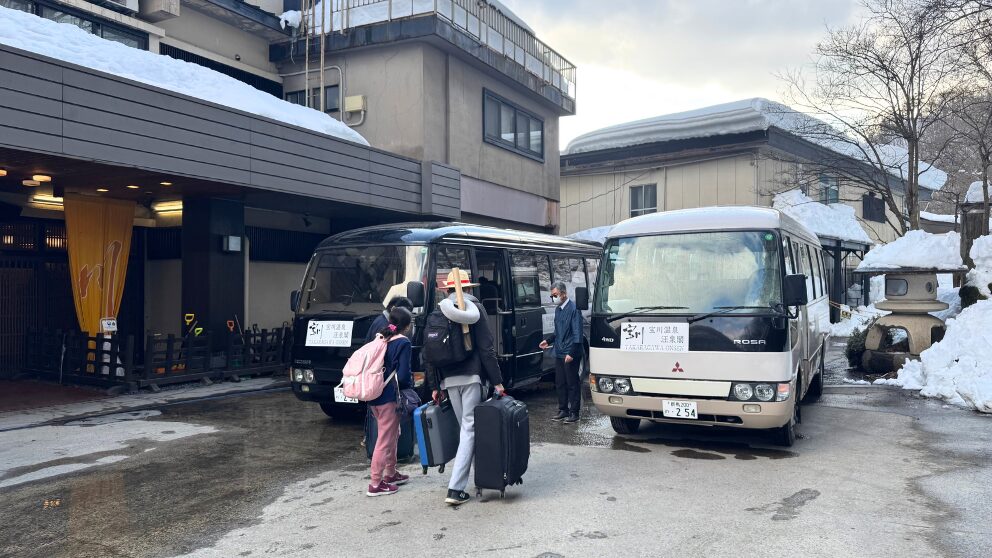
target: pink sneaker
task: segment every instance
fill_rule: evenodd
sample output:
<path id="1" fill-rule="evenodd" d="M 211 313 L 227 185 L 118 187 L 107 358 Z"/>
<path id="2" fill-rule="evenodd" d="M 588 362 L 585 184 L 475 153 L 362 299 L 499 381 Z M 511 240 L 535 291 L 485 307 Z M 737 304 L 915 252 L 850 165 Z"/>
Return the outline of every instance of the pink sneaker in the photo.
<path id="1" fill-rule="evenodd" d="M 393 484 L 389 484 L 383 481 L 377 486 L 369 485 L 366 496 L 371 497 L 394 494 L 398 491 L 398 487 Z"/>
<path id="2" fill-rule="evenodd" d="M 407 483 L 410 477 L 401 473 L 397 472 L 394 476 L 387 476 L 383 478 L 383 482 L 389 484 L 397 485 L 398 486 Z"/>

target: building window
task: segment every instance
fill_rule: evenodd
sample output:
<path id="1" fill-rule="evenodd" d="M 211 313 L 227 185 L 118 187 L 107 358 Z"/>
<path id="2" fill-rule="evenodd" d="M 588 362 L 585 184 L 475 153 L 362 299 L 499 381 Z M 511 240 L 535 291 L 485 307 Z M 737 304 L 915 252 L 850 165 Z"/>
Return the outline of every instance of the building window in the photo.
<path id="1" fill-rule="evenodd" d="M 833 177 L 821 174 L 819 178 L 820 196 L 820 202 L 826 204 L 839 203 L 839 187 L 836 177 Z"/>
<path id="2" fill-rule="evenodd" d="M 334 113 L 339 111 L 339 85 L 333 85 L 324 87 L 325 97 L 325 112 L 330 113 Z M 285 93 L 284 99 L 288 102 L 304 106 L 307 106 L 305 92 L 302 90 Z M 319 92 L 319 88 L 312 88 L 310 94 L 310 102 L 309 106 L 318 110 L 320 106 Z"/>
<path id="3" fill-rule="evenodd" d="M 863 195 L 863 205 L 862 212 L 864 219 L 876 222 L 882 223 L 886 222 L 886 214 L 884 201 L 873 193 Z"/>
<path id="4" fill-rule="evenodd" d="M 630 189 L 630 216 L 632 217 L 657 212 L 657 189 L 655 184 L 647 185 L 632 186 Z"/>
<path id="5" fill-rule="evenodd" d="M 0 6 L 35 14 L 39 16 L 56 22 L 74 25 L 90 33 L 106 39 L 124 44 L 130 47 L 147 50 L 147 35 L 107 22 L 83 12 L 60 6 L 56 8 L 50 3 L 27 0 L 0 0 Z"/>
<path id="6" fill-rule="evenodd" d="M 497 96 L 488 91 L 484 91 L 484 141 L 539 160 L 543 160 L 543 120 Z"/>
<path id="7" fill-rule="evenodd" d="M 11 9 L 32 13 L 33 9 L 32 3 L 26 0 L 0 0 L 0 6 Z"/>

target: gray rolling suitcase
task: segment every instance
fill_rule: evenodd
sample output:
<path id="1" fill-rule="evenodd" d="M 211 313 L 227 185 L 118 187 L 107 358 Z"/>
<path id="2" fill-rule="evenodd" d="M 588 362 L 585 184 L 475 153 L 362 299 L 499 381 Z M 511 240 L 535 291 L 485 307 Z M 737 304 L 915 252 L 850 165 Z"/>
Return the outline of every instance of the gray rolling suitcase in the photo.
<path id="1" fill-rule="evenodd" d="M 425 475 L 429 467 L 438 466 L 440 472 L 444 472 L 445 464 L 454 458 L 458 449 L 460 429 L 455 413 L 449 401 L 445 400 L 438 404 L 430 402 L 417 408 L 414 412 L 413 420 L 420 459 Z"/>

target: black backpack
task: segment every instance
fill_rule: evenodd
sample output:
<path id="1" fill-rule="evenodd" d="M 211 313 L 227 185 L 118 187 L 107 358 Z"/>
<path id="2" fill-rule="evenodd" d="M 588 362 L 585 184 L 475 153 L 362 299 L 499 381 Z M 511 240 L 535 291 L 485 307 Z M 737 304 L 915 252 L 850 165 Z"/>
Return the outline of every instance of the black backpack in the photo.
<path id="1" fill-rule="evenodd" d="M 439 309 L 435 309 L 426 319 L 423 350 L 423 358 L 426 363 L 437 368 L 447 367 L 465 361 L 472 353 L 465 348 L 463 337 L 462 325 L 451 321 Z"/>

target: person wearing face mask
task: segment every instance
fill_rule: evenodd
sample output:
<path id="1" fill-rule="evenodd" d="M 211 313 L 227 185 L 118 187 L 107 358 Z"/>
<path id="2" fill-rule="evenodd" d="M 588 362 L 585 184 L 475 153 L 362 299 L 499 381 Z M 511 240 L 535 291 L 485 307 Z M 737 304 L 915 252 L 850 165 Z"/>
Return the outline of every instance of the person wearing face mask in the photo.
<path id="1" fill-rule="evenodd" d="M 559 406 L 559 411 L 551 420 L 573 424 L 578 422 L 581 398 L 579 369 L 583 348 L 582 316 L 575 304 L 569 299 L 565 283 L 556 281 L 551 290 L 552 301 L 556 304 L 554 323 L 554 332 L 539 345 L 542 350 L 552 349 L 555 360 L 556 372 L 555 377 Z"/>

